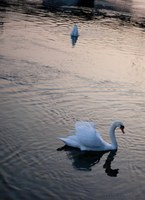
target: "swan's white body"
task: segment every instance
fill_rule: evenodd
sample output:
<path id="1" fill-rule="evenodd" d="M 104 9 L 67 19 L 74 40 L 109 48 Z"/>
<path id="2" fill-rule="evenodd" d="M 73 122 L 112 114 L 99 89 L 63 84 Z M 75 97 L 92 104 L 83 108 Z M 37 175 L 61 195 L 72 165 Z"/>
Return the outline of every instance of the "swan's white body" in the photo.
<path id="1" fill-rule="evenodd" d="M 123 128 L 124 130 L 124 126 L 122 122 L 116 121 L 113 123 L 112 124 L 109 131 L 110 138 L 112 143 L 110 144 L 103 140 L 101 136 L 96 130 L 95 124 L 90 122 L 85 122 L 81 121 L 83 122 L 76 122 L 75 127 L 75 134 L 66 138 L 58 138 L 61 140 L 67 145 L 73 147 L 78 148 L 83 151 L 102 151 L 113 150 L 117 149 L 118 146 L 115 135 L 115 130 L 118 126 L 122 131 L 124 133 Z"/>

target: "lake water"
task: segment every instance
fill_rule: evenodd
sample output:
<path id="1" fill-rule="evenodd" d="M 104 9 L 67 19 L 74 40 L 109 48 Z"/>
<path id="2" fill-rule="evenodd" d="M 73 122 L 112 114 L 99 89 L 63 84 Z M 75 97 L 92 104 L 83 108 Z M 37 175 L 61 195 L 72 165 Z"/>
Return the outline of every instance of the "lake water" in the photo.
<path id="1" fill-rule="evenodd" d="M 65 1 L 58 5 L 51 1 L 51 5 L 47 2 L 44 7 L 41 1 L 18 1 L 14 0 L 10 3 L 3 0 L 0 4 L 0 139 L 0 200 L 30 200 L 34 199 L 43 200 L 61 200 L 90 200 L 94 199 L 101 200 L 143 200 L 145 196 L 145 121 L 145 35 L 144 22 L 145 4 L 143 0 L 122 1 L 117 0 L 88 2 L 80 2 L 79 7 L 67 5 Z M 118 151 L 105 153 L 101 152 L 84 153 L 74 149 L 67 149 L 59 151 L 56 150 L 64 145 L 57 139 L 59 137 L 71 135 L 76 121 L 81 120 L 96 122 L 98 129 L 106 141 L 110 141 L 108 134 L 108 129 L 112 121 L 120 119 L 125 125 L 125 136 L 117 130 Z M 74 22 L 78 24 L 79 36 L 77 42 L 73 46 L 70 36 Z"/>

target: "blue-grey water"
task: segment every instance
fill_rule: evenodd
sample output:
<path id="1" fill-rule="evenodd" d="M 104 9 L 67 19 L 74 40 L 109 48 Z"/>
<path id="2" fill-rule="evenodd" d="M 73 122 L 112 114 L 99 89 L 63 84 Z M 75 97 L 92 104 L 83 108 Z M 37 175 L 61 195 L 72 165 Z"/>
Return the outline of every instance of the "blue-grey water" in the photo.
<path id="1" fill-rule="evenodd" d="M 29 0 L 21 1 L 14 0 L 10 1 L 2 0 L 0 4 L 0 200 L 46 200 L 50 199 L 55 200 L 117 200 L 143 200 L 145 196 L 145 90 L 145 4 L 144 0 L 121 0 L 71 1 L 49 1 Z M 57 139 L 59 137 L 71 135 L 77 120 L 85 120 L 96 122 L 98 129 L 106 141 L 110 140 L 108 136 L 108 129 L 111 123 L 116 119 L 124 122 L 126 132 L 124 136 L 118 130 L 116 134 L 119 147 L 117 152 L 83 153 L 75 149 L 65 149 L 61 151 L 56 150 L 64 145 Z M 79 36 L 75 45 L 73 45 L 70 36 L 74 22 L 78 24 Z"/>

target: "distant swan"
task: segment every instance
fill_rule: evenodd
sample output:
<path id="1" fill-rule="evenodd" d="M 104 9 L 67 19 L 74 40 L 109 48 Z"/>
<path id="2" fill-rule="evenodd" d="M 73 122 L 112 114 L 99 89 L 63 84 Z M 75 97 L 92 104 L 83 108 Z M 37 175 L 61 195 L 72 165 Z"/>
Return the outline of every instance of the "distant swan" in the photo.
<path id="1" fill-rule="evenodd" d="M 78 28 L 77 24 L 74 24 L 73 29 L 71 33 L 71 37 L 78 37 L 79 35 Z"/>
<path id="2" fill-rule="evenodd" d="M 123 133 L 125 133 L 124 130 L 124 126 L 122 122 L 118 121 L 113 122 L 110 128 L 109 132 L 110 138 L 112 143 L 110 144 L 103 140 L 103 139 L 100 134 L 96 131 L 95 124 L 91 122 L 79 121 L 81 122 L 76 122 L 75 127 L 75 134 L 66 138 L 58 138 L 61 140 L 67 145 L 73 147 L 78 148 L 83 151 L 103 151 L 114 150 L 118 148 L 117 139 L 116 141 L 115 132 L 116 128 L 120 128 Z"/>

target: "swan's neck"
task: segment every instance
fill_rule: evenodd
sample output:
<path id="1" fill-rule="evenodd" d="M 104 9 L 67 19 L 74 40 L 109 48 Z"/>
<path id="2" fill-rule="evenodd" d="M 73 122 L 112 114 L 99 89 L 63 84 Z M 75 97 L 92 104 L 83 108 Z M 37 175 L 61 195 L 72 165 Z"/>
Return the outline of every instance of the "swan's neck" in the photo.
<path id="1" fill-rule="evenodd" d="M 118 147 L 118 146 L 115 134 L 115 129 L 117 128 L 113 123 L 112 126 L 110 128 L 109 133 L 112 144 L 111 145 L 113 149 L 117 149 Z"/>

